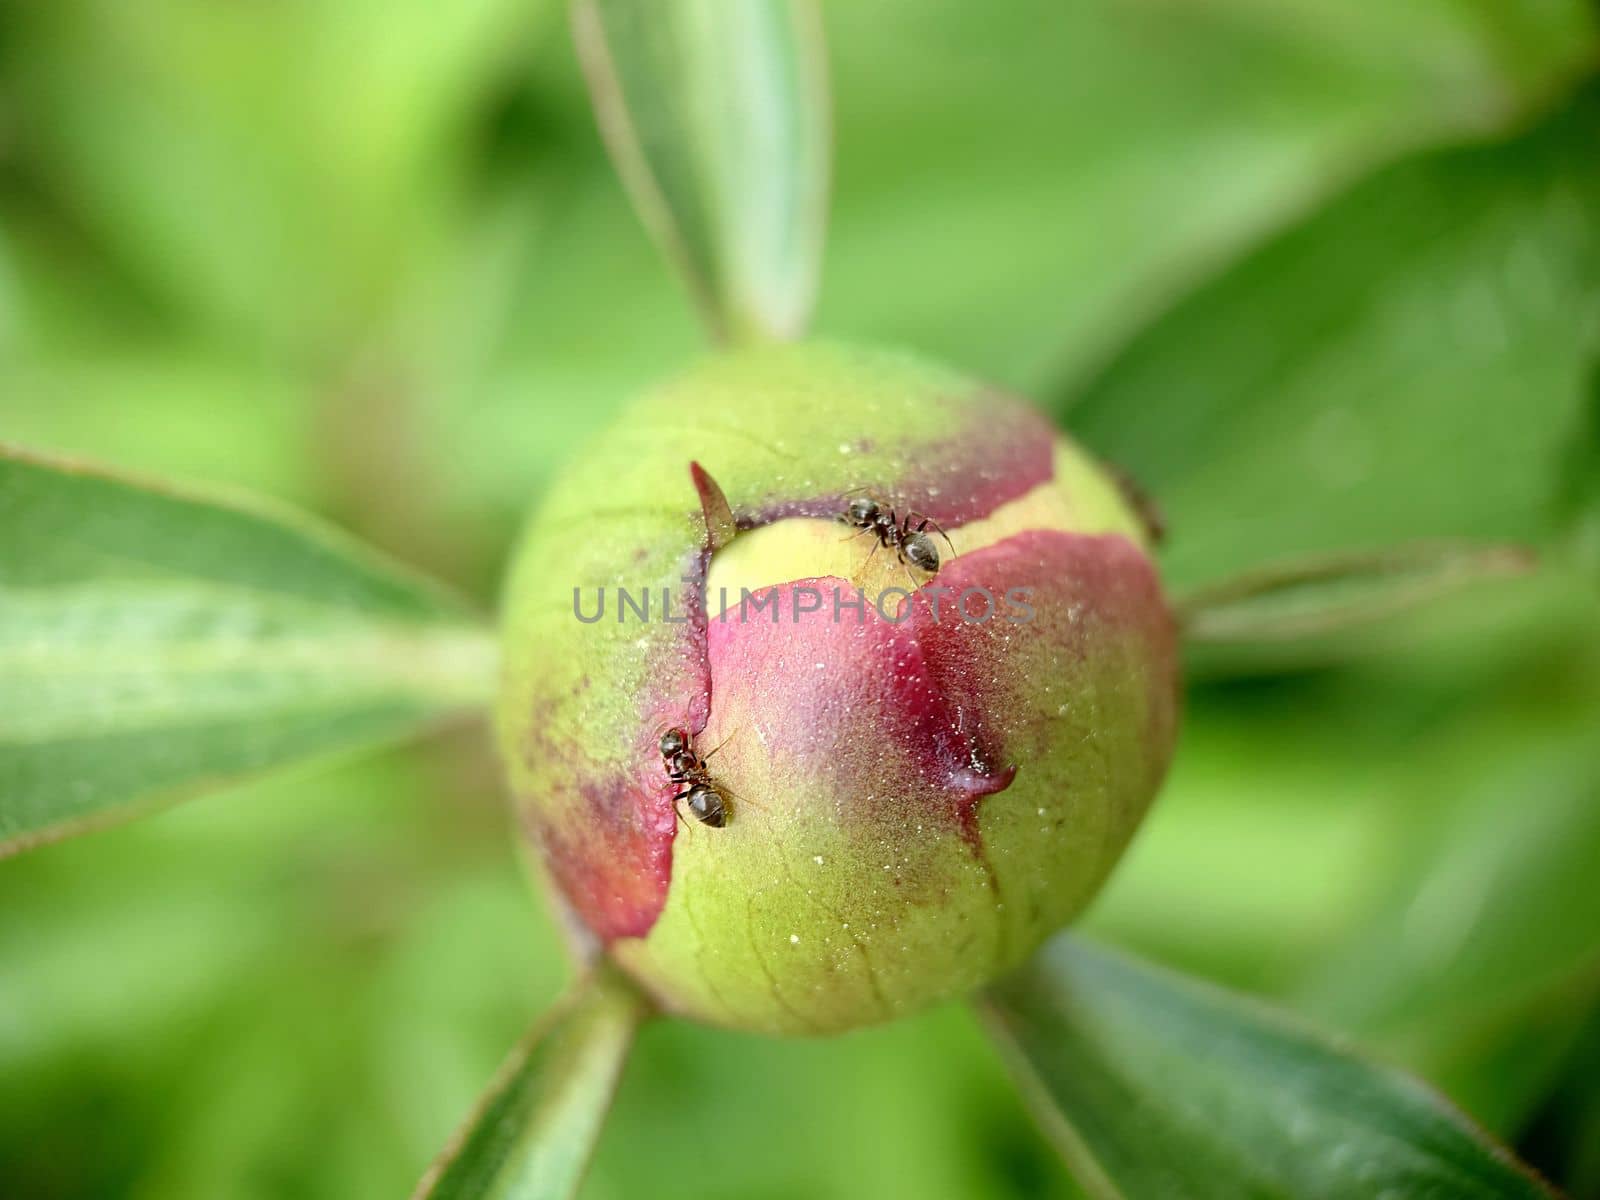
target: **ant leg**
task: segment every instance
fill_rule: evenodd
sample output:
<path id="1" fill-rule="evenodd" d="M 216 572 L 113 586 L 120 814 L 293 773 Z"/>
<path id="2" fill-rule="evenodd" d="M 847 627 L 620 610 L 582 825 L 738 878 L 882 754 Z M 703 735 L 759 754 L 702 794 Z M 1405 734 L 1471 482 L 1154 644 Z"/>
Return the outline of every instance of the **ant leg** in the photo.
<path id="1" fill-rule="evenodd" d="M 902 548 L 896 552 L 898 560 L 905 574 L 913 595 L 923 586 L 917 582 L 911 571 L 908 559 Z"/>
<path id="2" fill-rule="evenodd" d="M 689 796 L 691 789 L 686 789 L 673 797 L 673 808 L 675 816 L 685 829 L 692 831 L 694 823 L 683 817 L 682 811 L 679 806 L 680 802 Z"/>
<path id="3" fill-rule="evenodd" d="M 719 784 L 719 790 L 723 793 L 725 797 L 734 800 L 740 805 L 748 805 L 758 811 L 766 811 L 765 806 L 749 800 L 741 795 Z"/>
<path id="4" fill-rule="evenodd" d="M 945 540 L 953 556 L 956 552 L 953 543 L 948 535 L 938 523 L 930 518 L 924 518 L 922 525 L 923 528 L 931 526 L 943 540 Z"/>

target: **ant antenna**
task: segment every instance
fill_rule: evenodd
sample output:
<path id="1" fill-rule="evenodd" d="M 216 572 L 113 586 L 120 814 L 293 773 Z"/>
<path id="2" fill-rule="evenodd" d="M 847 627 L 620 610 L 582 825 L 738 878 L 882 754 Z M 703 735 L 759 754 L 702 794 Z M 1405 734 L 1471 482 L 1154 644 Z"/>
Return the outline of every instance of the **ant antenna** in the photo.
<path id="1" fill-rule="evenodd" d="M 707 761 L 724 747 L 742 730 L 742 725 L 731 732 L 712 750 L 701 756 L 701 762 Z"/>

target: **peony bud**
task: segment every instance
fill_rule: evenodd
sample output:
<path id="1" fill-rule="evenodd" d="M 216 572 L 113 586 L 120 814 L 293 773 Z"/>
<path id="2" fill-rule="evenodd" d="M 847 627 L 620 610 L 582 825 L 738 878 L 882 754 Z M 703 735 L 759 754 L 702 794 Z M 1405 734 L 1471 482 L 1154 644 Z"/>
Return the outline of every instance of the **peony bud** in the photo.
<path id="1" fill-rule="evenodd" d="M 640 400 L 552 489 L 517 558 L 506 601 L 507 670 L 498 718 L 519 817 L 571 912 L 666 1009 L 727 1026 L 777 1032 L 829 1032 L 891 1018 L 983 984 L 1019 962 L 1091 900 L 1122 852 L 1156 791 L 1173 749 L 1178 703 L 1175 637 L 1139 519 L 1111 478 L 1027 405 L 912 357 L 833 345 L 753 349 L 710 360 Z M 691 753 L 673 782 L 661 740 L 672 729 L 685 733 Z M 873 514 L 872 504 L 898 518 L 881 537 L 839 521 Z"/>

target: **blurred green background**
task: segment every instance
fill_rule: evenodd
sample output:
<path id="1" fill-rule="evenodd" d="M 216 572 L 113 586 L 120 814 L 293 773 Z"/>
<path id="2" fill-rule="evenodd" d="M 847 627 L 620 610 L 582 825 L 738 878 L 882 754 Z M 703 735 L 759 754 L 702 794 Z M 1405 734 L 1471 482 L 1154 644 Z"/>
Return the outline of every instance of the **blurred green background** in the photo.
<path id="1" fill-rule="evenodd" d="M 1578 1197 L 1600 1196 L 1600 318 L 1600 24 L 1581 0 L 835 0 L 827 5 L 838 121 L 835 201 L 819 326 L 826 334 L 912 345 L 1031 395 L 1157 495 L 1173 527 L 1165 567 L 1176 590 L 1282 555 L 1448 535 L 1528 540 L 1546 555 L 1537 579 L 1481 587 L 1426 612 L 1313 645 L 1216 647 L 1194 656 L 1185 738 L 1169 788 L 1088 924 L 1095 934 L 1285 1003 L 1423 1073 Z M 572 448 L 629 394 L 698 351 L 693 316 L 630 214 L 594 134 L 560 5 L 544 0 L 0 0 L 0 437 L 178 477 L 266 491 L 322 513 L 493 603 L 499 568 L 522 514 Z M 519 872 L 484 731 L 468 729 L 423 746 L 217 795 L 144 822 L 0 862 L 0 1197 L 401 1197 L 565 971 L 555 931 Z M 783 1043 L 664 1024 L 645 1033 L 584 1195 L 778 1198 L 1075 1196 L 965 1011 L 953 1007 L 895 1027 L 817 1043 Z"/>

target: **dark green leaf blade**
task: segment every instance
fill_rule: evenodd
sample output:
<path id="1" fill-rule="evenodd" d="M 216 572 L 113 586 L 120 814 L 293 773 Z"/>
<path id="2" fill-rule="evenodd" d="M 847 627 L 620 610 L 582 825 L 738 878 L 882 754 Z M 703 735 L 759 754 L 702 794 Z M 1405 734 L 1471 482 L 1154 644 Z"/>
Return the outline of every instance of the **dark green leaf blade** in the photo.
<path id="1" fill-rule="evenodd" d="M 511 1055 L 475 1111 L 417 1187 L 412 1200 L 556 1200 L 576 1194 L 646 1005 L 639 993 L 610 967 L 603 965 L 573 988 L 557 1008 L 540 1020 Z"/>
<path id="2" fill-rule="evenodd" d="M 579 0 L 574 11 L 575 31 L 603 134 L 643 220 L 682 274 L 715 335 L 723 339 L 797 337 L 804 331 L 817 291 L 826 215 L 831 139 L 820 16 L 811 0 L 693 0 L 667 5 L 648 0 Z"/>
<path id="3" fill-rule="evenodd" d="M 1409 543 L 1376 551 L 1329 554 L 1289 560 L 1250 571 L 1220 584 L 1199 588 L 1177 598 L 1186 638 L 1198 641 L 1259 641 L 1309 637 L 1358 626 L 1432 601 L 1473 583 L 1532 570 L 1536 559 L 1523 547 L 1449 542 Z"/>
<path id="4" fill-rule="evenodd" d="M 1548 1199 L 1552 1193 L 1440 1098 L 1408 1075 L 1375 1065 L 1259 1004 L 1062 936 L 982 1002 L 986 1019 L 1045 1125 L 1084 1184 L 1097 1196 L 1133 1200 L 1344 1200 L 1358 1196 L 1449 1196 L 1457 1200 L 1517 1197 Z"/>
<path id="5" fill-rule="evenodd" d="M 1580 419 L 1592 349 L 1593 305 L 1600 274 L 1600 174 L 1591 144 L 1600 91 L 1591 85 L 1552 116 L 1508 141 L 1422 154 L 1379 172 L 1191 295 L 1134 339 L 1103 373 L 1065 400 L 1068 421 L 1090 447 L 1146 485 L 1171 518 L 1166 577 L 1184 587 L 1288 556 L 1438 539 L 1544 542 L 1553 531 L 1558 471 Z"/>
<path id="6" fill-rule="evenodd" d="M 354 543 L 294 515 L 135 482 L 102 472 L 0 446 L 0 856 L 99 826 L 266 769 L 394 738 L 484 701 L 495 673 L 492 642 L 462 605 Z"/>

